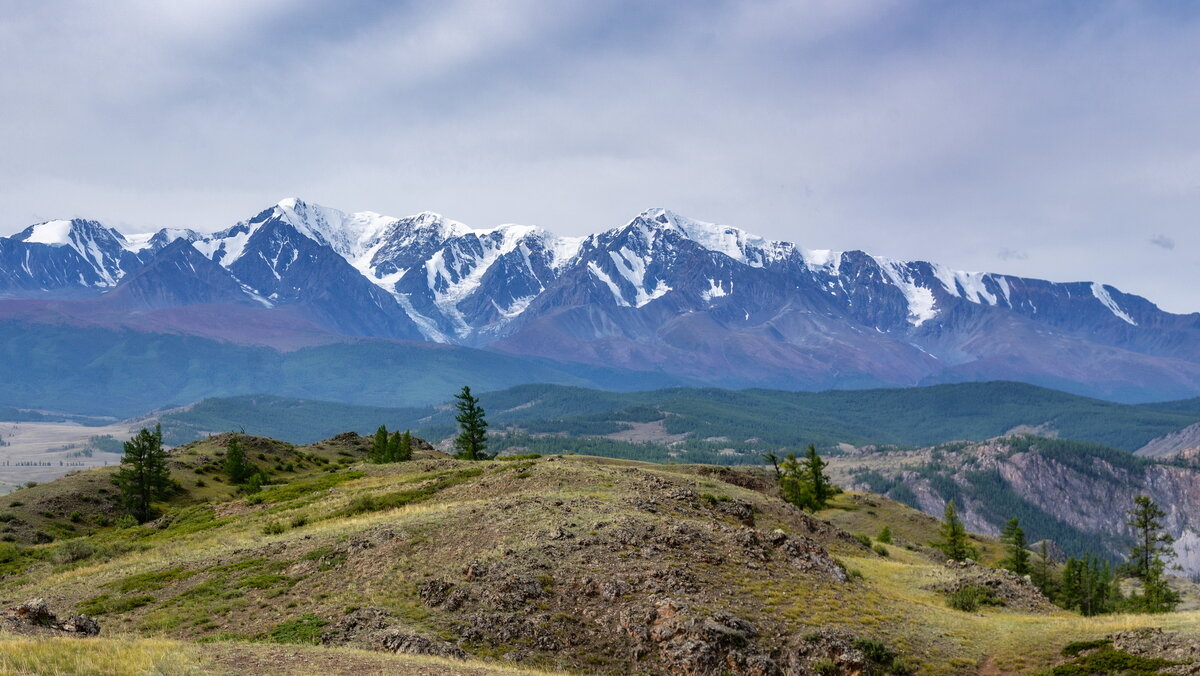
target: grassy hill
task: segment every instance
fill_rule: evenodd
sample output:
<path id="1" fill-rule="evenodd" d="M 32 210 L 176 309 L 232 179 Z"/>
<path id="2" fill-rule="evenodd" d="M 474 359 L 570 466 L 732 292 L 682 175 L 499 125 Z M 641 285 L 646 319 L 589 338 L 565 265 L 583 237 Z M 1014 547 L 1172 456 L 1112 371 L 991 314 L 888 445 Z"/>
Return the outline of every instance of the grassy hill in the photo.
<path id="1" fill-rule="evenodd" d="M 161 507 L 164 516 L 142 527 L 114 523 L 105 470 L 85 472 L 8 495 L 0 567 L 0 599 L 6 607 L 27 597 L 43 597 L 60 616 L 81 611 L 98 617 L 110 639 L 87 639 L 94 660 L 109 659 L 109 671 L 66 666 L 60 673 L 144 673 L 121 667 L 162 659 L 161 673 L 185 673 L 193 667 L 220 673 L 299 673 L 302 667 L 326 673 L 506 673 L 494 665 L 578 673 L 771 673 L 768 667 L 825 673 L 1024 673 L 1054 664 L 1064 645 L 1136 626 L 1195 627 L 1200 614 L 1084 618 L 1046 608 L 986 607 L 972 614 L 951 609 L 936 587 L 959 576 L 924 548 L 933 522 L 887 498 L 849 493 L 814 518 L 779 500 L 767 473 L 697 465 L 666 466 L 582 456 L 561 456 L 469 463 L 423 448 L 413 461 L 378 466 L 361 462 L 366 440 L 348 435 L 307 447 L 259 438 L 247 440 L 251 459 L 271 475 L 272 486 L 252 495 L 238 494 L 213 472 L 226 440 L 216 437 L 174 450 L 170 467 L 183 492 Z M 0 668 L 40 654 L 67 664 L 76 645 L 44 638 L 13 638 L 0 631 Z M 897 538 L 883 555 L 859 543 L 848 531 L 872 533 L 889 524 Z M 979 537 L 987 557 L 995 557 L 995 543 Z M 425 656 L 386 656 L 363 649 Z"/>
<path id="2" fill-rule="evenodd" d="M 1200 421 L 1200 411 L 1169 410 L 1101 401 L 1019 383 L 991 382 L 899 389 L 811 392 L 677 388 L 642 392 L 618 393 L 555 385 L 522 385 L 481 395 L 494 431 L 508 431 L 509 438 L 496 438 L 497 448 L 514 448 L 545 453 L 585 449 L 588 453 L 633 459 L 719 463 L 759 462 L 760 452 L 787 447 L 882 444 L 920 447 L 953 440 L 984 440 L 1026 425 L 1046 434 L 1133 450 L 1154 438 Z M 177 442 L 193 439 L 208 433 L 240 429 L 304 444 L 348 429 L 366 433 L 383 423 L 392 429 L 410 428 L 433 440 L 453 433 L 453 412 L 448 405 L 413 408 L 376 408 L 267 396 L 205 400 L 187 410 L 164 415 L 164 428 Z"/>

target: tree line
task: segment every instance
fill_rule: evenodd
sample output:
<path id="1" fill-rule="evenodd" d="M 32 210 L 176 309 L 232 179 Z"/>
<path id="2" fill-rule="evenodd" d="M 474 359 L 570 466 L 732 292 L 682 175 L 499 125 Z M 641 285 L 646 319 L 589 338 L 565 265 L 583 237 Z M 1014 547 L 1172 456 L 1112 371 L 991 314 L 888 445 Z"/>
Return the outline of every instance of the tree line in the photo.
<path id="1" fill-rule="evenodd" d="M 1088 552 L 1083 558 L 1069 557 L 1059 571 L 1052 567 L 1045 540 L 1041 544 L 1035 559 L 1031 554 L 1018 519 L 1010 519 L 1003 528 L 1000 538 L 1005 554 L 998 566 L 1030 579 L 1048 599 L 1060 606 L 1087 616 L 1118 612 L 1162 613 L 1172 611 L 1180 601 L 1178 593 L 1171 589 L 1166 579 L 1166 561 L 1173 556 L 1173 537 L 1165 531 L 1161 519 L 1166 515 L 1149 496 L 1139 495 L 1126 513 L 1125 525 L 1133 531 L 1135 540 L 1123 564 L 1114 567 L 1108 560 Z M 973 559 L 977 556 L 951 498 L 947 503 L 939 531 L 941 538 L 935 545 L 951 560 Z M 1124 595 L 1120 585 L 1122 577 L 1139 582 L 1140 591 Z"/>

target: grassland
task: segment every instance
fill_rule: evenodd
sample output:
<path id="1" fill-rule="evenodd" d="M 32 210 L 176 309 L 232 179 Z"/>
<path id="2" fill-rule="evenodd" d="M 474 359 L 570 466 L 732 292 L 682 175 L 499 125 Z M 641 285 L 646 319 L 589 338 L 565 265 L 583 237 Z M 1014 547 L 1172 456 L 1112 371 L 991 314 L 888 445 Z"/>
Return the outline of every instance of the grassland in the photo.
<path id="1" fill-rule="evenodd" d="M 618 673 L 661 670 L 671 648 L 638 629 L 669 600 L 671 613 L 702 623 L 712 617 L 735 617 L 753 624 L 764 649 L 831 628 L 892 646 L 922 673 L 1028 673 L 1053 664 L 1064 644 L 1132 627 L 1195 628 L 1200 613 L 1084 619 L 1066 612 L 1032 613 L 999 607 L 968 614 L 948 608 L 944 596 L 928 587 L 955 575 L 923 547 L 934 535 L 932 520 L 890 500 L 862 494 L 841 495 L 830 509 L 812 518 L 778 499 L 758 474 L 694 466 L 664 466 L 579 455 L 469 463 L 424 450 L 414 461 L 379 466 L 361 463 L 364 441 L 344 438 L 308 448 L 261 439 L 250 442 L 250 457 L 273 474 L 273 485 L 251 496 L 238 493 L 211 473 L 221 448 L 219 438 L 178 450 L 172 470 L 185 489 L 153 524 L 123 527 L 91 520 L 40 544 L 11 543 L 0 581 L 0 600 L 6 604 L 41 595 L 60 613 L 87 612 L 98 616 L 109 639 L 69 642 L 7 638 L 0 642 L 0 661 L 10 673 L 21 673 L 39 653 L 61 673 L 142 673 L 161 660 L 160 673 L 208 672 L 321 673 L 321 665 L 358 664 L 359 673 L 384 673 L 401 665 L 411 673 L 507 673 L 499 665 L 555 671 Z M 368 609 L 395 631 L 466 651 L 469 662 L 389 656 L 355 650 L 375 640 L 346 628 Z M 23 515 L 99 488 L 94 472 L 66 478 L 39 491 L 22 489 L 27 504 L 11 509 Z M 884 556 L 859 543 L 851 534 L 875 535 L 886 524 L 896 538 Z M 995 542 L 980 538 L 985 562 L 998 556 Z M 774 542 L 790 541 L 801 553 L 788 555 Z M 329 631 L 347 641 L 316 645 Z"/>

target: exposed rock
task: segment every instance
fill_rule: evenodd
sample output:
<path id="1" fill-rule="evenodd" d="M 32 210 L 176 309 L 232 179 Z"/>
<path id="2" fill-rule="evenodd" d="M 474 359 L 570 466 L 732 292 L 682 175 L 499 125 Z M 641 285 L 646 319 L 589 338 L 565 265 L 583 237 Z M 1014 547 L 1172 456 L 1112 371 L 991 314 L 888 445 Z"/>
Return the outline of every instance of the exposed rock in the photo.
<path id="1" fill-rule="evenodd" d="M 969 561 L 950 561 L 945 565 L 955 573 L 954 580 L 937 583 L 924 587 L 941 593 L 950 594 L 967 587 L 984 587 L 990 589 L 1002 602 L 1004 606 L 1026 612 L 1049 613 L 1057 609 L 1027 577 L 1020 576 L 1007 570 L 981 566 Z"/>
<path id="2" fill-rule="evenodd" d="M 1140 657 L 1164 659 L 1173 662 L 1182 662 L 1183 664 L 1162 669 L 1162 673 L 1173 674 L 1200 675 L 1200 634 L 1167 632 L 1156 628 L 1148 628 L 1125 631 L 1109 636 L 1114 648 Z"/>
<path id="3" fill-rule="evenodd" d="M 407 631 L 396 626 L 396 622 L 387 611 L 376 608 L 360 608 L 348 614 L 322 635 L 322 643 L 326 645 L 353 645 L 366 648 L 406 654 L 423 655 L 465 659 L 466 655 L 462 649 L 446 641 Z"/>
<path id="4" fill-rule="evenodd" d="M 74 615 L 60 621 L 42 598 L 35 598 L 10 608 L 3 618 L 8 626 L 14 633 L 29 634 L 55 634 L 64 633 L 82 637 L 99 635 L 101 625 L 94 619 L 85 615 Z"/>
<path id="5" fill-rule="evenodd" d="M 396 653 L 419 655 L 428 655 L 458 659 L 466 659 L 467 655 L 461 648 L 445 641 L 418 634 L 414 634 L 397 631 L 382 637 L 381 645 L 387 650 Z"/>

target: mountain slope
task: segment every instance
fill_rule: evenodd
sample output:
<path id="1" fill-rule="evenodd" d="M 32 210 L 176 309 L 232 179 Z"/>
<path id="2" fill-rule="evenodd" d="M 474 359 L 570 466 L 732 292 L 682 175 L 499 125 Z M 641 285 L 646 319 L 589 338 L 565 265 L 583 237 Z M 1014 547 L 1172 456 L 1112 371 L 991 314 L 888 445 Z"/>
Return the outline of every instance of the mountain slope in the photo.
<path id="1" fill-rule="evenodd" d="M 159 271 L 170 264 L 153 262 L 188 245 L 228 273 L 246 295 L 264 307 L 259 316 L 280 318 L 273 344 L 296 345 L 315 333 L 451 343 L 528 356 L 670 375 L 725 386 L 801 389 L 877 387 L 1008 379 L 1122 401 L 1174 399 L 1200 395 L 1200 314 L 1176 315 L 1161 311 L 1151 302 L 1097 282 L 1057 283 L 998 274 L 961 272 L 925 261 L 899 261 L 858 251 L 806 250 L 792 243 L 767 240 L 734 227 L 701 222 L 661 209 L 649 209 L 622 226 L 586 237 L 558 237 L 539 227 L 510 225 L 477 230 L 431 213 L 396 219 L 371 212 L 347 213 L 291 198 L 223 231 L 207 235 L 178 229 L 128 237 L 92 221 L 57 221 L 36 225 L 0 242 L 0 297 L 41 299 L 120 295 L 120 282 L 145 264 Z M 139 283 L 162 288 L 125 293 L 124 313 L 105 313 L 107 325 L 132 326 L 140 312 L 187 306 L 219 277 L 211 266 L 199 266 L 194 281 L 181 274 L 142 276 Z M 173 332 L 203 331 L 182 316 L 160 315 Z M 245 299 L 231 291 L 210 294 L 228 304 Z M 0 317 L 21 311 L 0 303 Z"/>
<path id="2" fill-rule="evenodd" d="M 461 347 L 425 343 L 373 340 L 329 343 L 285 352 L 172 333 L 147 332 L 68 323 L 0 321 L 0 405 L 95 415 L 134 416 L 168 405 L 182 405 L 215 395 L 235 395 L 263 392 L 301 398 L 330 398 L 366 405 L 415 405 L 443 401 L 468 382 L 481 390 L 498 389 L 529 382 L 547 382 L 617 389 L 656 387 L 675 382 L 660 376 L 508 356 Z M 227 306 L 189 306 L 187 320 L 224 321 Z M 238 318 L 256 319 L 258 315 L 234 315 Z"/>
<path id="3" fill-rule="evenodd" d="M 895 544 L 880 555 L 830 523 L 805 514 L 780 500 L 762 475 L 701 466 L 656 466 L 583 457 L 532 458 L 471 464 L 421 449 L 413 461 L 377 466 L 358 462 L 370 441 L 352 434 L 297 448 L 261 437 L 243 439 L 253 460 L 272 474 L 275 484 L 252 496 L 239 495 L 217 480 L 224 436 L 172 451 L 173 476 L 184 488 L 153 525 L 122 527 L 95 519 L 110 508 L 111 493 L 101 493 L 112 468 L 82 473 L 18 492 L 7 524 L 36 518 L 43 531 L 73 532 L 70 540 L 8 545 L 0 591 L 6 598 L 42 597 L 59 613 L 85 612 L 99 617 L 104 634 L 154 635 L 184 642 L 213 642 L 228 654 L 271 652 L 272 644 L 320 644 L 295 650 L 309 660 L 329 659 L 341 647 L 498 660 L 516 666 L 601 674 L 959 673 L 975 664 L 1015 672 L 1051 666 L 1065 644 L 1110 634 L 1113 620 L 1080 617 L 1053 610 L 1021 579 L 997 577 L 1001 591 L 1022 590 L 1030 604 L 965 612 L 950 609 L 935 587 L 959 581 L 960 572 L 938 562 L 920 542 L 933 530 L 929 520 L 877 496 L 844 495 L 838 515 L 877 532 L 895 514 Z M 1119 618 L 1123 626 L 1195 627 L 1195 612 Z M 994 556 L 996 544 L 980 537 L 984 550 Z M 451 673 L 472 673 L 467 663 Z"/>
<path id="4" fill-rule="evenodd" d="M 1121 451 L 1093 444 L 1025 436 L 1013 436 L 976 443 L 945 444 L 919 450 L 883 450 L 830 459 L 839 484 L 888 495 L 933 516 L 940 516 L 947 500 L 954 499 L 965 524 L 975 532 L 997 535 L 1008 518 L 1019 517 L 1030 542 L 1051 538 L 1072 555 L 1081 556 L 1088 551 L 1116 559 L 1127 552 L 1132 534 L 1124 524 L 1124 512 L 1132 506 L 1135 495 L 1149 495 L 1166 513 L 1163 526 L 1175 539 L 1175 561 L 1187 576 L 1200 576 L 1200 467 L 1150 461 Z"/>

